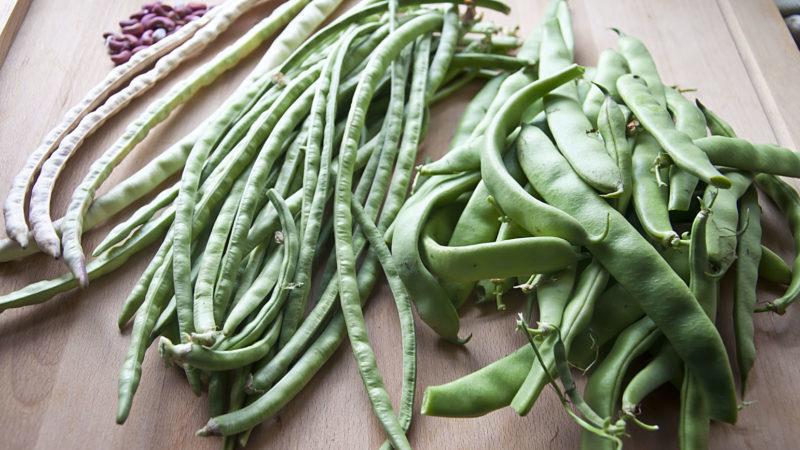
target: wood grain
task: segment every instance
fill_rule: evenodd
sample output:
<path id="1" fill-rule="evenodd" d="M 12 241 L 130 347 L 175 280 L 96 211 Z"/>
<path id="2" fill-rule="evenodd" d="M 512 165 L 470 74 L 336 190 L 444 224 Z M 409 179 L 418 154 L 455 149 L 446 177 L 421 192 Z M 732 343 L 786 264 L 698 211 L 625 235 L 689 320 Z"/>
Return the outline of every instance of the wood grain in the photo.
<path id="1" fill-rule="evenodd" d="M 95 281 L 88 290 L 61 295 L 47 304 L 0 315 L 0 422 L 4 428 L 0 448 L 214 448 L 220 442 L 192 436 L 206 421 L 205 398 L 194 398 L 178 371 L 164 368 L 155 352 L 149 351 L 130 419 L 125 426 L 114 425 L 117 373 L 128 343 L 128 330 L 120 334 L 115 328 L 116 311 L 151 255 L 146 251 L 110 277 Z M 667 83 L 693 89 L 713 109 L 730 120 L 740 134 L 755 141 L 793 143 L 800 124 L 793 101 L 800 93 L 787 74 L 798 73 L 798 63 L 781 43 L 767 50 L 753 40 L 773 32 L 769 20 L 742 22 L 756 31 L 741 33 L 733 31 L 732 16 L 744 20 L 734 7 L 768 8 L 769 0 L 675 0 L 668 2 L 644 2 L 637 0 L 571 0 L 579 63 L 593 64 L 600 50 L 614 44 L 613 25 L 641 38 L 649 46 Z M 11 177 L 50 126 L 111 68 L 99 36 L 140 5 L 141 0 L 39 0 L 33 3 L 0 71 L 0 152 L 4 169 L 0 174 L 0 197 L 5 197 Z M 349 349 L 345 344 L 298 397 L 275 420 L 260 427 L 252 436 L 253 448 L 375 448 L 384 439 L 366 398 Z M 800 313 L 794 308 L 782 317 L 760 315 L 756 322 L 759 354 L 747 399 L 757 402 L 743 410 L 738 426 L 712 426 L 712 448 L 793 448 L 800 439 L 800 412 Z M 415 416 L 410 436 L 417 449 L 541 448 L 576 448 L 580 432 L 559 408 L 554 395 L 546 390 L 530 415 L 520 419 L 507 409 L 476 419 L 455 420 Z M 464 350 L 441 342 L 425 326 L 419 325 L 419 399 L 425 386 L 447 382 L 493 361 L 523 344 L 514 330 L 513 311 L 498 314 L 489 307 L 468 306 L 464 310 L 463 328 L 475 336 Z M 183 107 L 150 135 L 113 175 L 106 186 L 113 185 L 191 129 L 217 106 L 256 63 L 253 57 Z M 370 335 L 393 399 L 399 397 L 401 364 L 398 323 L 388 288 L 382 282 L 372 296 L 367 313 Z M 55 198 L 56 214 L 62 214 L 65 202 L 92 160 L 111 144 L 144 107 L 197 64 L 197 60 L 168 78 L 166 83 L 103 128 L 72 162 Z M 675 449 L 677 395 L 673 388 L 664 388 L 643 405 L 644 420 L 661 424 L 662 430 L 653 434 L 635 430 L 627 448 Z M 474 84 L 432 110 L 432 127 L 421 152 L 436 158 L 443 153 L 451 134 L 450 127 L 478 86 Z M 22 263 L 0 265 L 0 290 L 4 293 L 63 271 L 60 265 L 35 256 Z M 546 1 L 514 0 L 512 16 L 486 15 L 503 24 L 520 25 L 523 36 L 535 25 Z M 766 244 L 791 258 L 791 239 L 773 207 L 765 202 Z M 272 9 L 268 6 L 241 20 L 211 51 L 219 49 Z M 730 288 L 727 282 L 718 318 L 727 342 L 731 343 Z M 767 286 L 761 291 L 765 298 L 776 296 L 779 289 Z M 90 234 L 89 241 L 93 244 L 109 227 Z M 776 78 L 774 64 L 789 64 Z M 49 39 L 54 28 L 62 31 L 59 39 Z M 759 70 L 764 81 L 754 82 L 754 70 Z M 767 92 L 776 108 L 765 106 Z M 750 43 L 750 58 L 742 47 Z"/>
<path id="2" fill-rule="evenodd" d="M 21 25 L 32 0 L 2 0 L 0 3 L 0 66 L 2 66 L 8 51 L 11 46 L 17 31 Z"/>

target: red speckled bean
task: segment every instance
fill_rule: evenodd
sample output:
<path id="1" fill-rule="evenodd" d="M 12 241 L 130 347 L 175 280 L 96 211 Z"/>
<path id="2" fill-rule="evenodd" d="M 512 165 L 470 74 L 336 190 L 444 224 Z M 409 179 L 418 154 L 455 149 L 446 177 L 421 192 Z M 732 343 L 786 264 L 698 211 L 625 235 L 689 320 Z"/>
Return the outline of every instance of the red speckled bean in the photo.
<path id="1" fill-rule="evenodd" d="M 192 9 L 185 5 L 176 8 L 174 12 L 181 18 L 189 15 L 192 13 Z"/>
<path id="2" fill-rule="evenodd" d="M 136 45 L 138 41 L 138 37 L 134 35 L 130 34 L 122 34 L 122 39 L 126 40 L 132 46 Z"/>
<path id="3" fill-rule="evenodd" d="M 145 45 L 140 45 L 135 47 L 134 47 L 131 52 L 133 54 L 145 49 L 149 46 Z"/>
<path id="4" fill-rule="evenodd" d="M 156 28 L 153 32 L 152 36 L 154 41 L 156 42 L 162 39 L 167 36 L 167 32 L 165 29 L 161 28 Z"/>
<path id="5" fill-rule="evenodd" d="M 186 5 L 186 6 L 190 8 L 194 11 L 199 10 L 203 10 L 208 9 L 206 5 L 202 3 L 191 2 Z"/>
<path id="6" fill-rule="evenodd" d="M 147 11 L 143 10 L 141 10 L 137 12 L 130 15 L 130 19 L 139 20 L 147 14 Z"/>
<path id="7" fill-rule="evenodd" d="M 132 55 L 132 52 L 128 50 L 124 50 L 124 51 L 118 53 L 111 56 L 111 60 L 115 65 L 119 65 L 124 63 L 128 61 Z"/>
<path id="8" fill-rule="evenodd" d="M 127 40 L 121 40 L 112 38 L 108 40 L 107 45 L 111 52 L 116 53 L 126 50 L 130 49 L 131 45 Z"/>
<path id="9" fill-rule="evenodd" d="M 147 29 L 163 28 L 167 30 L 171 30 L 175 28 L 176 24 L 174 21 L 166 17 L 156 17 L 149 21 L 145 20 L 142 21 L 142 25 Z"/>
<path id="10" fill-rule="evenodd" d="M 107 40 L 108 39 L 116 35 L 112 32 L 104 32 L 102 35 L 103 38 Z"/>
<path id="11" fill-rule="evenodd" d="M 137 19 L 124 19 L 126 20 L 122 20 L 119 22 L 119 26 L 122 28 L 127 27 L 133 25 L 134 25 L 139 22 L 138 21 Z"/>
<path id="12" fill-rule="evenodd" d="M 144 27 L 141 23 L 136 23 L 136 24 L 128 26 L 122 28 L 122 32 L 126 34 L 137 36 L 140 36 L 143 32 L 145 28 Z"/>

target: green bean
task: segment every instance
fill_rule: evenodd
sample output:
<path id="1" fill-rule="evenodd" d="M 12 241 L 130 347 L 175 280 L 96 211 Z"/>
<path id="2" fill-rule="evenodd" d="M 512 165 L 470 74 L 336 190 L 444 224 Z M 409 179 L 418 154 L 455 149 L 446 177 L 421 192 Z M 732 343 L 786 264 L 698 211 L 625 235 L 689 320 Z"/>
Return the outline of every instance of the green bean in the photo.
<path id="1" fill-rule="evenodd" d="M 532 237 L 511 239 L 490 243 L 476 244 L 464 246 L 443 246 L 427 235 L 422 241 L 423 255 L 426 265 L 433 273 L 442 278 L 465 282 L 493 278 L 508 278 L 524 273 L 551 273 L 562 269 L 575 263 L 576 255 L 571 245 L 567 241 L 557 238 Z"/>
<path id="2" fill-rule="evenodd" d="M 708 391 L 704 391 L 700 380 L 701 374 L 686 366 L 681 391 L 681 405 L 679 427 L 679 440 L 681 449 L 702 449 L 707 448 L 709 429 L 709 420 L 712 415 L 714 398 L 706 395 Z M 703 205 L 703 209 L 699 212 L 692 225 L 690 251 L 690 288 L 708 317 L 715 318 L 719 291 L 719 280 L 709 275 L 711 268 L 707 246 L 706 229 L 710 211 L 706 209 L 708 205 Z"/>
<path id="3" fill-rule="evenodd" d="M 159 238 L 169 227 L 169 222 L 162 220 L 146 224 L 144 232 L 135 238 L 130 240 L 120 247 L 112 250 L 91 261 L 87 266 L 88 279 L 95 279 L 112 272 L 123 265 L 133 255 L 145 249 Z M 78 281 L 73 274 L 69 273 L 51 280 L 45 280 L 34 283 L 16 291 L 0 296 L 0 312 L 10 308 L 14 308 L 42 303 L 59 293 L 65 292 L 78 287 Z"/>
<path id="4" fill-rule="evenodd" d="M 788 285 L 791 281 L 792 271 L 782 258 L 782 257 L 765 246 L 761 246 L 761 257 L 759 261 L 759 267 L 758 276 L 771 282 Z"/>
<path id="5" fill-rule="evenodd" d="M 151 343 L 170 327 L 173 326 L 177 329 L 177 325 L 176 304 L 174 295 L 173 295 L 164 309 L 159 316 L 149 336 L 149 342 Z M 180 339 L 176 331 L 175 336 L 177 337 L 176 341 Z"/>
<path id="6" fill-rule="evenodd" d="M 645 46 L 639 39 L 625 34 L 618 29 L 612 28 L 618 35 L 618 44 L 620 53 L 624 56 L 631 74 L 643 79 L 656 102 L 662 109 L 666 109 L 666 101 L 665 86 L 661 80 L 651 54 Z"/>
<path id="7" fill-rule="evenodd" d="M 161 209 L 171 204 L 178 194 L 178 185 L 176 184 L 162 191 L 149 203 L 136 211 L 125 221 L 119 224 L 112 229 L 100 244 L 95 247 L 92 255 L 95 257 L 117 244 L 126 237 L 136 228 L 146 223 Z"/>
<path id="8" fill-rule="evenodd" d="M 478 143 L 482 145 L 482 136 L 486 131 L 491 122 L 510 97 L 536 79 L 536 71 L 528 70 L 519 70 L 504 79 L 493 98 L 490 102 L 482 118 L 472 129 L 470 140 L 479 139 Z M 426 164 L 420 169 L 420 173 L 454 173 L 462 171 L 477 170 L 480 166 L 480 159 L 479 150 L 483 148 L 479 146 L 469 146 L 463 145 L 457 151 L 455 147 L 442 158 L 430 164 Z M 541 29 L 537 29 L 529 35 L 518 53 L 518 57 L 538 62 L 542 36 Z M 544 21 L 554 18 L 557 10 L 558 0 L 549 4 L 544 16 Z M 537 102 L 530 102 L 537 104 L 536 109 L 541 110 Z"/>
<path id="9" fill-rule="evenodd" d="M 363 317 L 356 274 L 356 265 L 352 239 L 351 191 L 357 145 L 365 119 L 366 107 L 372 98 L 380 75 L 386 71 L 390 63 L 399 55 L 403 48 L 417 38 L 441 26 L 443 19 L 438 15 L 432 14 L 418 17 L 402 25 L 376 48 L 363 72 L 354 96 L 347 120 L 347 126 L 340 151 L 340 160 L 334 202 L 334 234 L 341 306 L 351 344 L 361 375 L 377 417 L 382 424 L 394 448 L 410 448 L 404 432 L 392 410 L 392 406 L 377 367 L 374 354 L 369 344 Z"/>
<path id="10" fill-rule="evenodd" d="M 277 382 L 271 389 L 240 410 L 210 419 L 206 426 L 196 434 L 203 436 L 212 435 L 232 435 L 252 428 L 275 414 L 302 390 L 327 360 L 331 357 L 346 335 L 346 328 L 341 314 L 337 314 L 330 321 L 316 340 L 300 357 Z M 361 299 L 366 299 L 377 280 L 378 261 L 373 257 L 365 260 L 359 273 L 360 287 L 362 291 Z"/>
<path id="11" fill-rule="evenodd" d="M 715 113 L 709 109 L 698 99 L 696 99 L 696 105 L 701 110 L 704 115 L 710 132 L 713 135 L 731 137 L 737 137 L 732 127 Z"/>
<path id="12" fill-rule="evenodd" d="M 499 75 L 486 83 L 468 104 L 461 116 L 458 123 L 455 128 L 454 134 L 447 149 L 451 150 L 465 143 L 473 130 L 485 115 L 493 99 L 498 92 L 502 83 L 507 77 L 507 75 Z"/>
<path id="13" fill-rule="evenodd" d="M 633 157 L 633 202 L 636 214 L 646 233 L 657 240 L 662 246 L 678 246 L 681 242 L 679 235 L 674 231 L 668 214 L 666 186 L 660 185 L 654 172 L 659 170 L 657 160 L 660 150 L 660 146 L 650 133 L 643 131 L 637 136 Z"/>
<path id="14" fill-rule="evenodd" d="M 559 148 L 579 175 L 602 194 L 609 194 L 614 198 L 622 193 L 622 184 L 620 170 L 606 151 L 599 136 L 591 131 L 595 128 L 585 116 L 578 101 L 575 83 L 570 82 L 560 86 L 544 97 L 544 105 L 548 126 Z M 539 69 L 539 77 L 544 78 L 557 73 L 570 65 L 572 61 L 572 55 L 564 42 L 558 21 L 551 20 L 544 25 L 541 59 Z"/>
<path id="15" fill-rule="evenodd" d="M 237 369 L 247 366 L 265 357 L 277 342 L 281 326 L 282 317 L 278 316 L 269 329 L 260 339 L 245 347 L 232 350 L 222 350 L 210 349 L 194 342 L 190 342 L 174 345 L 168 338 L 162 337 L 159 342 L 158 350 L 162 358 L 168 363 L 175 363 L 181 365 L 188 365 L 202 370 L 216 372 Z"/>
<path id="16" fill-rule="evenodd" d="M 638 422 L 636 418 L 640 404 L 645 397 L 667 382 L 681 378 L 683 374 L 683 366 L 680 358 L 669 343 L 664 343 L 651 361 L 631 379 L 622 394 L 622 411 L 624 415 Z"/>
<path id="17" fill-rule="evenodd" d="M 556 10 L 555 15 L 558 21 L 559 27 L 561 31 L 563 40 L 567 49 L 571 55 L 571 59 L 574 59 L 574 39 L 571 18 L 567 2 L 562 0 L 554 2 L 556 3 Z"/>
<path id="18" fill-rule="evenodd" d="M 731 188 L 717 192 L 707 191 L 703 199 L 710 205 L 713 197 L 713 204 L 710 208 L 712 213 L 708 221 L 708 229 L 706 233 L 708 257 L 720 273 L 725 273 L 736 258 L 736 251 L 739 219 L 738 215 L 737 202 L 746 191 L 752 183 L 752 175 L 739 172 L 726 172 L 726 176 L 733 182 Z"/>
<path id="19" fill-rule="evenodd" d="M 639 305 L 638 301 L 627 292 L 621 284 L 614 284 L 601 295 L 587 330 L 576 337 L 577 343 L 571 348 L 570 359 L 578 367 L 587 367 L 593 364 L 597 356 L 599 348 L 615 337 L 625 328 L 644 316 L 644 312 Z M 662 255 L 674 271 L 684 280 L 689 280 L 688 253 L 688 246 L 663 249 Z"/>
<path id="20" fill-rule="evenodd" d="M 65 262 L 76 275 L 81 285 L 85 287 L 88 282 L 86 275 L 85 261 L 81 241 L 85 213 L 93 199 L 95 191 L 108 176 L 113 168 L 147 135 L 150 129 L 163 120 L 179 105 L 194 95 L 198 90 L 214 81 L 223 73 L 236 65 L 285 23 L 283 14 L 274 17 L 270 16 L 251 29 L 236 42 L 221 52 L 172 89 L 166 96 L 151 104 L 146 112 L 130 125 L 122 137 L 97 160 L 92 165 L 89 172 L 74 192 L 62 226 L 62 243 Z M 186 278 L 183 269 L 179 262 L 177 278 Z M 183 248 L 179 248 L 176 255 L 180 261 L 185 252 Z M 178 292 L 183 296 L 184 289 L 179 282 Z"/>
<path id="21" fill-rule="evenodd" d="M 538 135 L 536 156 L 530 163 L 520 162 L 533 187 L 550 204 L 560 208 L 591 229 L 602 232 L 602 238 L 588 240 L 584 244 L 590 252 L 630 294 L 638 299 L 641 307 L 670 341 L 686 364 L 695 375 L 709 399 L 712 415 L 715 419 L 733 422 L 737 414 L 735 393 L 731 371 L 722 341 L 713 324 L 703 312 L 689 289 L 668 265 L 625 219 L 579 179 L 553 146 L 547 145 L 547 138 L 535 127 L 525 127 L 522 131 Z M 565 236 L 561 229 L 552 234 Z"/>
<path id="22" fill-rule="evenodd" d="M 623 99 L 644 128 L 652 135 L 677 166 L 696 176 L 703 181 L 719 188 L 726 189 L 730 187 L 730 180 L 721 174 L 711 163 L 708 156 L 694 144 L 689 136 L 677 130 L 666 108 L 659 103 L 656 97 L 641 80 L 634 75 L 628 74 L 618 78 L 617 87 Z"/>
<path id="23" fill-rule="evenodd" d="M 754 177 L 757 185 L 779 208 L 783 214 L 787 217 L 794 241 L 795 250 L 800 249 L 800 195 L 787 183 L 776 177 L 759 173 Z M 784 314 L 787 307 L 793 303 L 800 293 L 800 258 L 796 257 L 793 262 L 792 279 L 785 293 L 779 298 L 757 308 L 756 312 L 773 311 L 779 314 Z"/>
<path id="24" fill-rule="evenodd" d="M 532 61 L 512 56 L 488 54 L 484 53 L 474 53 L 460 52 L 453 56 L 450 70 L 465 69 L 495 69 L 505 71 L 511 71 L 530 68 L 535 64 Z"/>
<path id="25" fill-rule="evenodd" d="M 633 148 L 626 135 L 627 125 L 624 113 L 620 107 L 612 97 L 610 93 L 604 93 L 605 97 L 597 113 L 596 121 L 598 130 L 603 140 L 606 150 L 614 160 L 620 172 L 621 186 L 622 192 L 617 201 L 617 210 L 624 213 L 627 209 L 634 189 L 632 158 Z"/>
<path id="26" fill-rule="evenodd" d="M 161 310 L 169 300 L 169 295 L 166 295 L 166 283 L 151 283 L 143 305 L 137 312 L 131 336 L 131 342 L 122 367 L 119 378 L 117 411 L 116 420 L 118 424 L 124 423 L 129 415 L 132 404 L 133 397 L 138 387 L 141 376 L 141 366 L 148 341 L 148 337 L 158 318 Z M 164 265 L 157 272 L 155 277 L 166 280 L 171 278 L 172 265 Z"/>
<path id="27" fill-rule="evenodd" d="M 739 228 L 742 234 L 739 238 L 735 273 L 736 277 L 734 292 L 733 319 L 737 361 L 739 369 L 741 391 L 743 397 L 746 390 L 748 375 L 753 366 L 756 357 L 754 339 L 753 311 L 755 307 L 757 295 L 757 285 L 761 255 L 761 210 L 758 204 L 758 196 L 755 186 L 751 186 L 740 199 Z"/>
<path id="28" fill-rule="evenodd" d="M 356 219 L 361 229 L 367 237 L 371 246 L 371 250 L 378 258 L 385 273 L 394 297 L 401 323 L 403 358 L 403 378 L 398 420 L 403 430 L 407 432 L 410 425 L 413 413 L 414 393 L 416 381 L 416 340 L 413 315 L 411 307 L 411 300 L 408 292 L 399 276 L 399 272 L 381 233 L 371 220 L 359 203 L 353 201 L 352 205 Z"/>
<path id="29" fill-rule="evenodd" d="M 604 418 L 613 418 L 621 393 L 623 379 L 632 361 L 648 349 L 661 335 L 653 321 L 645 317 L 625 329 L 617 338 L 612 349 L 590 376 L 584 391 L 585 400 L 591 408 Z M 581 433 L 581 449 L 599 449 L 614 448 L 611 442 L 585 430 Z"/>
<path id="30" fill-rule="evenodd" d="M 712 163 L 721 166 L 731 167 L 742 170 L 793 177 L 800 177 L 800 156 L 792 150 L 769 144 L 752 144 L 744 140 L 733 137 L 712 136 L 696 140 L 695 144 L 707 154 Z"/>
<path id="31" fill-rule="evenodd" d="M 227 409 L 227 384 L 228 380 L 227 373 L 222 373 L 218 372 L 209 374 L 208 378 L 208 412 L 209 416 L 212 416 L 224 413 Z"/>
<path id="32" fill-rule="evenodd" d="M 594 85 L 590 87 L 589 91 L 582 105 L 584 113 L 591 123 L 596 123 L 605 95 L 597 85 L 604 87 L 614 99 L 616 101 L 621 101 L 616 86 L 616 80 L 621 76 L 628 72 L 627 65 L 624 57 L 617 52 L 611 49 L 607 49 L 600 53 L 597 64 L 597 70 L 595 75 L 592 79 Z"/>
<path id="33" fill-rule="evenodd" d="M 449 68 L 455 63 L 454 58 L 455 49 L 459 39 L 463 32 L 460 17 L 459 19 L 458 7 L 454 5 L 448 8 L 444 15 L 444 22 L 438 46 L 429 67 L 429 71 L 426 86 L 426 98 L 432 98 L 434 94 L 442 85 L 446 74 Z"/>
<path id="34" fill-rule="evenodd" d="M 445 417 L 478 417 L 503 407 L 508 406 L 528 373 L 534 360 L 534 354 L 531 346 L 525 345 L 509 355 L 473 373 L 443 385 L 426 387 L 423 397 L 421 411 L 423 415 Z"/>
<path id="35" fill-rule="evenodd" d="M 694 140 L 706 137 L 706 121 L 701 111 L 678 91 L 668 86 L 665 90 L 667 106 L 675 121 L 675 128 Z M 668 206 L 670 211 L 687 211 L 699 179 L 681 168 L 673 166 L 670 170 L 670 190 Z"/>
<path id="36" fill-rule="evenodd" d="M 151 261 L 125 300 L 119 314 L 117 321 L 118 328 L 122 330 L 134 315 L 141 305 L 149 288 L 152 279 L 154 275 L 164 262 L 168 252 L 171 254 L 172 249 L 171 232 L 168 232 L 166 237 L 153 257 Z"/>
<path id="37" fill-rule="evenodd" d="M 267 262 L 262 269 L 249 288 L 239 289 L 244 292 L 239 300 L 233 307 L 226 318 L 222 330 L 224 335 L 231 336 L 242 322 L 265 300 L 267 295 L 275 286 L 278 280 L 279 274 L 279 270 L 282 264 L 283 253 L 277 252 L 268 258 Z"/>
<path id="38" fill-rule="evenodd" d="M 551 274 L 545 274 L 539 283 L 536 284 L 536 294 L 539 307 L 539 323 L 547 325 L 552 325 L 561 328 L 566 305 L 567 306 L 574 288 L 577 274 L 577 264 L 572 264 L 566 268 Z"/>
<path id="39" fill-rule="evenodd" d="M 247 171 L 244 176 L 240 177 L 235 183 L 231 191 L 223 203 L 211 229 L 210 237 L 200 261 L 199 274 L 197 280 L 194 284 L 193 307 L 194 321 L 196 334 L 191 337 L 199 341 L 213 341 L 213 332 L 216 331 L 215 318 L 213 312 L 213 293 L 219 266 L 227 239 L 246 181 Z M 176 303 L 181 298 L 176 294 Z M 173 265 L 175 260 L 173 255 Z"/>

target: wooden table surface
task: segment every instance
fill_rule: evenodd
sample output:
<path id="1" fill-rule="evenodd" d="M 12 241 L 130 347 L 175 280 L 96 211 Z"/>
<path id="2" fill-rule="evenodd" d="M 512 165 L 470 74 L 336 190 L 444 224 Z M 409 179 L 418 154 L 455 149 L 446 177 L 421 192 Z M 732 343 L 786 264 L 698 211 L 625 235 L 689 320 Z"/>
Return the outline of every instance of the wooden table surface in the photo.
<path id="1" fill-rule="evenodd" d="M 151 256 L 152 250 L 136 257 L 114 275 L 93 282 L 89 290 L 61 295 L 47 304 L 0 314 L 0 448 L 215 448 L 220 441 L 193 435 L 206 422 L 205 398 L 194 398 L 178 370 L 164 368 L 154 350 L 148 353 L 130 418 L 124 426 L 114 424 L 118 370 L 129 342 L 129 330 L 119 334 L 114 323 L 118 308 Z M 571 0 L 578 63 L 594 64 L 599 51 L 615 43 L 612 25 L 641 38 L 652 51 L 665 82 L 696 90 L 696 95 L 732 123 L 741 136 L 760 142 L 776 142 L 795 148 L 800 144 L 800 87 L 796 85 L 800 56 L 770 0 L 678 0 L 647 2 L 640 0 Z M 34 0 L 0 71 L 0 197 L 4 198 L 12 177 L 45 133 L 110 67 L 99 35 L 142 4 L 142 0 Z M 756 321 L 756 342 L 759 352 L 747 400 L 756 402 L 742 412 L 737 426 L 713 425 L 711 448 L 797 448 L 800 431 L 800 310 L 793 308 L 785 316 L 759 315 Z M 383 440 L 347 345 L 343 345 L 315 379 L 275 420 L 258 428 L 251 439 L 254 448 L 375 448 Z M 415 415 L 409 439 L 419 449 L 576 448 L 580 432 L 559 407 L 554 394 L 546 390 L 529 416 L 521 419 L 508 409 L 475 419 L 448 420 Z M 424 386 L 446 382 L 492 362 L 522 344 L 522 337 L 514 332 L 513 311 L 498 313 L 489 308 L 466 306 L 462 328 L 475 336 L 463 350 L 440 341 L 424 326 L 418 327 L 418 408 Z M 106 186 L 116 183 L 187 132 L 221 103 L 257 60 L 253 58 L 190 101 L 148 137 L 114 173 Z M 393 399 L 399 396 L 401 361 L 398 324 L 388 288 L 382 282 L 373 294 L 367 313 L 370 335 Z M 170 76 L 166 84 L 135 103 L 90 140 L 72 162 L 56 192 L 55 211 L 60 216 L 72 190 L 89 165 L 145 106 L 195 65 L 195 61 Z M 643 405 L 644 420 L 662 425 L 662 431 L 650 433 L 632 428 L 628 448 L 676 448 L 677 392 L 666 386 Z M 443 153 L 453 122 L 478 87 L 474 85 L 433 109 L 432 127 L 421 153 L 434 157 Z M 60 265 L 40 256 L 0 266 L 0 292 L 7 292 L 64 271 Z M 521 26 L 523 36 L 536 24 L 546 0 L 512 0 L 513 14 L 508 17 L 486 14 L 500 23 Z M 790 236 L 774 208 L 765 202 L 765 241 L 787 259 L 793 256 Z M 240 20 L 213 48 L 218 49 L 272 9 L 269 5 Z M 726 282 L 718 319 L 727 342 L 731 342 L 730 284 Z M 90 234 L 88 242 L 96 243 L 108 226 Z M 763 288 L 764 298 L 776 296 L 778 288 Z"/>

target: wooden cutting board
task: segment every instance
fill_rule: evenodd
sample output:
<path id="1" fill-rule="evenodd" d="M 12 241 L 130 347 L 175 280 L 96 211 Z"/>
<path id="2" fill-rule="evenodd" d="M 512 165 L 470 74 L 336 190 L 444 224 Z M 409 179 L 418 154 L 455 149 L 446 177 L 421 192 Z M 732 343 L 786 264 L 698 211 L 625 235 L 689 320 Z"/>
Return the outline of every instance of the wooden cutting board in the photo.
<path id="1" fill-rule="evenodd" d="M 178 371 L 165 368 L 153 350 L 146 357 L 141 384 L 127 425 L 114 424 L 118 370 L 128 344 L 129 330 L 119 333 L 114 323 L 118 308 L 149 259 L 152 251 L 139 255 L 112 276 L 93 282 L 89 290 L 62 295 L 47 304 L 0 314 L 0 422 L 3 432 L 0 448 L 218 448 L 219 440 L 193 436 L 207 419 L 205 398 L 194 398 Z M 742 136 L 760 142 L 775 142 L 796 148 L 800 142 L 800 88 L 796 85 L 800 56 L 770 0 L 674 0 L 667 2 L 646 2 L 639 0 L 571 0 L 578 62 L 593 65 L 600 50 L 614 45 L 612 25 L 641 38 L 651 49 L 665 82 L 695 89 L 697 96 L 731 122 Z M 11 179 L 48 129 L 111 68 L 100 35 L 139 6 L 142 0 L 40 0 L 33 2 L 0 70 L 0 197 L 5 197 Z M 784 316 L 759 315 L 756 321 L 756 342 L 759 352 L 747 399 L 756 402 L 744 409 L 738 426 L 713 425 L 711 448 L 796 448 L 800 434 L 800 310 L 793 308 Z M 356 449 L 377 447 L 384 437 L 371 411 L 348 346 L 344 345 L 305 389 L 276 419 L 258 428 L 251 438 L 252 448 L 307 448 Z M 522 419 L 506 409 L 477 419 L 448 420 L 415 415 L 409 439 L 419 449 L 546 448 L 576 448 L 580 432 L 560 408 L 553 393 L 546 390 L 530 415 Z M 466 306 L 462 328 L 475 336 L 464 349 L 441 342 L 424 325 L 419 325 L 418 406 L 424 386 L 446 382 L 490 363 L 521 345 L 522 337 L 514 331 L 514 310 L 521 305 L 512 304 L 509 312 L 497 313 L 490 307 Z M 255 63 L 255 57 L 189 102 L 148 137 L 105 184 L 113 185 L 191 129 L 220 104 Z M 401 359 L 397 318 L 388 288 L 382 282 L 373 294 L 367 314 L 370 332 L 387 385 L 395 400 L 399 395 Z M 92 137 L 72 162 L 55 195 L 55 213 L 61 215 L 70 193 L 89 165 L 148 104 L 198 63 L 194 60 Z M 676 449 L 677 392 L 667 386 L 643 404 L 644 421 L 661 425 L 660 432 L 645 432 L 632 427 L 628 448 Z M 432 125 L 422 153 L 435 158 L 444 151 L 456 118 L 479 85 L 473 85 L 433 110 Z M 39 255 L 18 263 L 0 265 L 0 292 L 6 292 L 63 272 L 63 267 Z M 539 19 L 545 0 L 513 0 L 510 17 L 486 14 L 501 24 L 519 25 L 524 37 Z M 794 255 L 785 223 L 765 201 L 765 242 L 787 259 Z M 269 5 L 239 21 L 213 49 L 218 50 L 271 10 Z M 727 342 L 731 342 L 731 288 L 725 283 L 718 319 Z M 91 233 L 89 241 L 95 244 L 109 227 Z M 762 290 L 764 298 L 775 297 L 778 288 Z"/>

